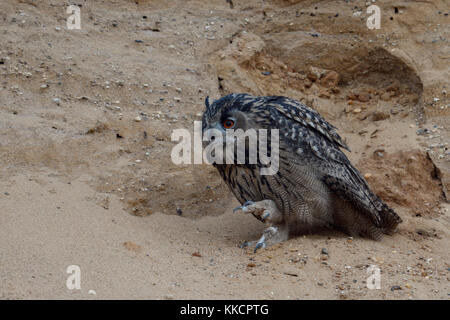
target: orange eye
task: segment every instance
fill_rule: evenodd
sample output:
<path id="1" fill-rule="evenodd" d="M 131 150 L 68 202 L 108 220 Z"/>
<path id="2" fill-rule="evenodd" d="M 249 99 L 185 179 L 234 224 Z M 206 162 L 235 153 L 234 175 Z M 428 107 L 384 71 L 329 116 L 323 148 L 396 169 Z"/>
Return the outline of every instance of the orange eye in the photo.
<path id="1" fill-rule="evenodd" d="M 230 129 L 230 128 L 234 127 L 235 123 L 234 120 L 230 119 L 226 119 L 223 123 L 223 127 L 226 129 Z"/>

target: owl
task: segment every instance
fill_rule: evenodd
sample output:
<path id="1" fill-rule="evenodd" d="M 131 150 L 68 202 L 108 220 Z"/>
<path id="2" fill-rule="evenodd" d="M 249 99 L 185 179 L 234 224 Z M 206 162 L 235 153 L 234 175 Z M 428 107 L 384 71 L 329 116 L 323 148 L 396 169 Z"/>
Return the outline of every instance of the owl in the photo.
<path id="1" fill-rule="evenodd" d="M 278 151 L 272 155 L 278 156 L 278 170 L 272 174 L 262 174 L 260 169 L 269 166 L 258 158 L 252 163 L 233 161 L 219 161 L 215 160 L 212 163 L 241 205 L 235 211 L 250 213 L 265 224 L 266 228 L 259 239 L 242 243 L 241 247 L 252 246 L 256 250 L 284 241 L 292 237 L 326 228 L 338 229 L 352 236 L 362 236 L 378 240 L 385 234 L 391 233 L 402 220 L 396 213 L 374 194 L 361 174 L 351 163 L 341 149 L 350 150 L 333 126 L 324 119 L 319 113 L 298 101 L 283 96 L 252 96 L 248 94 L 229 94 L 209 104 L 208 96 L 205 101 L 206 109 L 202 118 L 202 130 L 214 129 L 223 135 L 222 142 L 230 140 L 224 136 L 231 130 L 247 132 L 250 128 L 260 133 L 262 128 L 268 132 L 278 129 Z M 249 152 L 249 143 L 245 143 L 244 148 Z M 237 152 L 235 148 L 230 148 L 231 152 Z"/>

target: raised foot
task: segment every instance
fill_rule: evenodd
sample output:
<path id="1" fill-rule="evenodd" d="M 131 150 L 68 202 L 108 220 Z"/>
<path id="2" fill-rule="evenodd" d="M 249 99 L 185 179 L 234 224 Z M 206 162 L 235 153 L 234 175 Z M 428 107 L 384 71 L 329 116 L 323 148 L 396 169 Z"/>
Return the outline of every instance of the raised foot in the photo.
<path id="1" fill-rule="evenodd" d="M 274 223 L 278 223 L 282 221 L 283 217 L 281 213 L 278 209 L 274 201 L 270 200 L 263 200 L 256 202 L 250 201 L 246 201 L 243 205 L 238 207 L 232 211 L 235 212 L 240 210 L 246 213 L 250 213 L 263 222 L 267 222 L 271 224 Z"/>

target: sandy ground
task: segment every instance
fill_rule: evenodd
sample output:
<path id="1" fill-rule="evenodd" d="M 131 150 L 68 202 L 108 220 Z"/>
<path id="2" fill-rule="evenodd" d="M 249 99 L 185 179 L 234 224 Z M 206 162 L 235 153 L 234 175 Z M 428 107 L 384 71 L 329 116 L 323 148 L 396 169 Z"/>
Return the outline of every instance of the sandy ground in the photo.
<path id="1" fill-rule="evenodd" d="M 449 203 L 450 169 L 449 140 L 449 9 L 445 1 L 409 2 L 376 1 L 382 12 L 381 30 L 367 29 L 366 1 L 231 1 L 114 1 L 80 1 L 82 30 L 66 30 L 66 2 L 57 1 L 5 0 L 1 4 L 0 23 L 0 299 L 116 299 L 221 299 L 450 299 Z M 238 248 L 239 243 L 257 238 L 265 226 L 251 216 L 231 212 L 237 203 L 212 167 L 205 165 L 175 166 L 171 161 L 171 130 L 181 128 L 191 129 L 202 113 L 205 95 L 215 98 L 230 92 L 288 96 L 307 102 L 336 126 L 353 151 L 347 155 L 362 172 L 375 192 L 398 212 L 403 221 L 397 233 L 378 242 L 349 236 L 335 231 L 303 236 L 256 253 Z M 73 264 L 81 268 L 81 289 L 68 289 L 66 269 Z M 381 270 L 381 289 L 368 289 L 366 284 L 370 264 Z"/>

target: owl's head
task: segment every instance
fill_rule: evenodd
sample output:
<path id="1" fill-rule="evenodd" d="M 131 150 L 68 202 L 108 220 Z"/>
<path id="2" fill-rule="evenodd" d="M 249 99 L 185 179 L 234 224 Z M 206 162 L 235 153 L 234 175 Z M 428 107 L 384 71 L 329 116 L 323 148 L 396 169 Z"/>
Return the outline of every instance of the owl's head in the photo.
<path id="1" fill-rule="evenodd" d="M 214 101 L 210 105 L 208 96 L 205 100 L 206 109 L 203 115 L 202 121 L 203 131 L 210 129 L 217 129 L 224 132 L 231 129 L 234 130 L 241 129 L 245 131 L 249 129 L 264 129 L 269 128 L 270 122 L 268 118 L 268 111 L 264 109 L 265 97 L 257 97 L 242 93 L 240 94 L 230 94 Z"/>
<path id="2" fill-rule="evenodd" d="M 205 101 L 206 107 L 202 120 L 203 142 L 206 151 L 211 151 L 208 161 L 214 164 L 243 164 L 260 165 L 265 161 L 261 159 L 260 148 L 264 155 L 271 156 L 272 150 L 266 150 L 278 142 L 278 132 L 275 137 L 270 133 L 270 140 L 268 140 L 268 131 L 271 131 L 274 127 L 270 120 L 271 110 L 267 105 L 267 97 L 256 97 L 246 94 L 230 94 L 219 99 L 210 104 L 207 97 Z"/>

